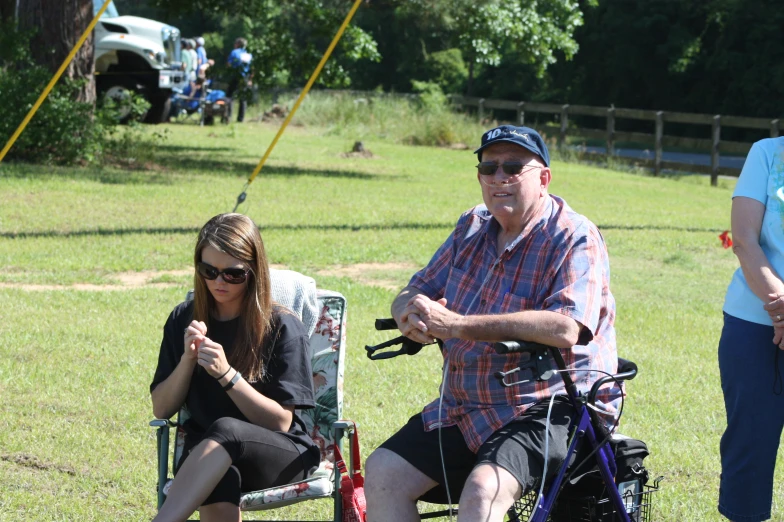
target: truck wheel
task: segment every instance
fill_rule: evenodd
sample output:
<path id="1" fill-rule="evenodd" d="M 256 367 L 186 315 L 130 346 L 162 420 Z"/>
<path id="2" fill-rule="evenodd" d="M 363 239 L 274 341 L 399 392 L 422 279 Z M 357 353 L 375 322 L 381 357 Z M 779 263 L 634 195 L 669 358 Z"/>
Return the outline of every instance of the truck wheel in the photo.
<path id="1" fill-rule="evenodd" d="M 121 123 L 125 123 L 130 119 L 132 107 L 132 101 L 131 97 L 134 90 L 132 81 L 129 78 L 121 77 L 111 78 L 103 78 L 96 85 L 98 92 L 101 97 L 111 99 L 114 103 L 116 117 Z"/>
<path id="2" fill-rule="evenodd" d="M 145 122 L 148 123 L 156 124 L 168 122 L 171 111 L 171 98 L 170 93 L 164 92 L 150 97 L 148 101 L 152 104 L 146 115 Z"/>

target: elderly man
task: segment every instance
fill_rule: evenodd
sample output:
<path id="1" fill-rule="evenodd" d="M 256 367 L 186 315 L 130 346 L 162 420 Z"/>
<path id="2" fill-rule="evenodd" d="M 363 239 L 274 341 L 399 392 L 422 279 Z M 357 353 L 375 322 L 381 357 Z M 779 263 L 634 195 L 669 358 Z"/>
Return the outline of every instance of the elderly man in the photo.
<path id="1" fill-rule="evenodd" d="M 533 341 L 560 348 L 568 367 L 581 370 L 617 371 L 614 327 L 615 305 L 609 286 L 609 265 L 605 242 L 594 224 L 571 209 L 565 201 L 548 193 L 551 176 L 548 148 L 534 129 L 504 125 L 486 132 L 476 153 L 479 159 L 477 178 L 485 203 L 462 214 L 453 232 L 424 269 L 416 274 L 392 303 L 392 313 L 402 333 L 421 344 L 443 339 L 444 370 L 440 397 L 429 404 L 369 457 L 366 465 L 368 514 L 371 522 L 417 520 L 416 499 L 459 502 L 459 521 L 501 521 L 515 499 L 541 482 L 544 465 L 545 429 L 551 397 L 564 391 L 559 375 L 546 382 L 530 381 L 505 389 L 494 376 L 495 372 L 514 368 L 529 355 L 497 355 L 491 342 L 502 340 Z M 555 396 L 549 419 L 548 479 L 566 455 L 569 423 L 574 410 L 567 399 Z M 605 410 L 610 426 L 623 390 L 608 388 L 601 391 L 596 405 Z M 578 371 L 571 374 L 581 392 L 587 392 L 599 375 L 591 371 Z"/>

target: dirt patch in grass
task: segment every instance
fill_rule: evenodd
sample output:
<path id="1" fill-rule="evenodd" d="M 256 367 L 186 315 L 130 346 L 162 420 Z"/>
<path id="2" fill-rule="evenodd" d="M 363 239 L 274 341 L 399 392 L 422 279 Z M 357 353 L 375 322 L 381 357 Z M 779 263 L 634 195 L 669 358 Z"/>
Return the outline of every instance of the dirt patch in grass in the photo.
<path id="1" fill-rule="evenodd" d="M 21 289 L 28 291 L 46 291 L 67 290 L 90 291 L 112 291 L 142 288 L 168 288 L 182 286 L 181 278 L 193 276 L 193 268 L 183 268 L 185 269 L 162 271 L 122 272 L 111 276 L 118 283 L 101 285 L 84 283 L 76 283 L 68 285 L 44 284 L 32 284 L 8 282 L 0 282 L 0 289 L 7 288 Z M 276 269 L 285 269 L 285 265 L 271 264 L 270 267 Z M 192 284 L 189 278 L 188 285 Z"/>
<path id="2" fill-rule="evenodd" d="M 112 275 L 112 279 L 117 281 L 113 284 L 102 284 L 76 283 L 67 285 L 47 284 L 35 284 L 8 282 L 0 282 L 0 289 L 10 288 L 28 291 L 119 291 L 143 288 L 166 288 L 179 287 L 183 285 L 183 278 L 192 278 L 193 272 L 192 267 L 178 270 L 160 271 L 125 272 Z M 306 273 L 315 277 L 322 276 L 347 277 L 359 283 L 398 291 L 408 280 L 413 273 L 420 268 L 412 263 L 360 263 L 351 265 L 337 265 L 316 271 L 314 274 Z M 269 267 L 276 269 L 286 269 L 285 265 L 273 264 Z M 192 284 L 189 279 L 187 284 Z"/>
<path id="3" fill-rule="evenodd" d="M 410 276 L 419 268 L 412 263 L 361 263 L 350 265 L 339 265 L 315 272 L 317 276 L 347 277 L 360 283 L 392 290 L 398 290 L 402 288 L 400 281 L 402 277 L 407 281 Z"/>
<path id="4" fill-rule="evenodd" d="M 68 466 L 61 466 L 44 462 L 32 455 L 22 454 L 18 454 L 16 455 L 0 455 L 0 460 L 16 464 L 25 467 L 45 471 L 58 471 L 73 476 L 77 474 L 76 470 Z"/>
<path id="5" fill-rule="evenodd" d="M 72 290 L 87 291 L 105 291 L 124 290 L 138 288 L 167 288 L 181 286 L 182 283 L 167 281 L 155 281 L 161 278 L 179 278 L 193 275 L 193 268 L 163 271 L 124 272 L 112 276 L 119 284 L 98 285 L 94 284 L 78 283 L 69 285 L 35 284 L 0 282 L 0 288 L 14 288 L 30 291 Z"/>

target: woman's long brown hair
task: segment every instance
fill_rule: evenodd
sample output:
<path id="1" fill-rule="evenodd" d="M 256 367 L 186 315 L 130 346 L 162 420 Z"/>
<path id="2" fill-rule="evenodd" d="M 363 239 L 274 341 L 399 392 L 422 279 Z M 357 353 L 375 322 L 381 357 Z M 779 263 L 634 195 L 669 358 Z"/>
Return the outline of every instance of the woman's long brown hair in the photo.
<path id="1" fill-rule="evenodd" d="M 273 302 L 271 296 L 270 273 L 267 259 L 262 240 L 257 225 L 245 215 L 235 213 L 219 214 L 209 220 L 200 231 L 195 249 L 194 267 L 200 262 L 203 249 L 210 246 L 235 258 L 242 262 L 250 269 L 245 295 L 241 309 L 239 325 L 234 347 L 228 362 L 252 383 L 263 379 L 265 371 L 266 354 L 262 353 L 265 343 L 265 339 L 272 327 L 272 316 Z M 208 333 L 212 314 L 216 309 L 216 304 L 203 278 L 196 269 L 194 280 L 194 320 L 202 321 L 207 325 Z"/>

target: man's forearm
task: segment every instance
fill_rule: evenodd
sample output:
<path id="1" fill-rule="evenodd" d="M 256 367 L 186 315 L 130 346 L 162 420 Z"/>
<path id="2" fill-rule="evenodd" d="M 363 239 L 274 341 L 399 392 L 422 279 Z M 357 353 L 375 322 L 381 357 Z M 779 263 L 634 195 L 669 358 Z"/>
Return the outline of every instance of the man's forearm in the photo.
<path id="1" fill-rule="evenodd" d="M 555 312 L 530 310 L 519 312 L 495 315 L 473 315 L 463 316 L 458 319 L 454 328 L 453 337 L 465 340 L 493 342 L 497 341 L 518 340 L 536 342 L 559 348 L 569 348 L 577 344 L 582 325 L 568 316 Z"/>

